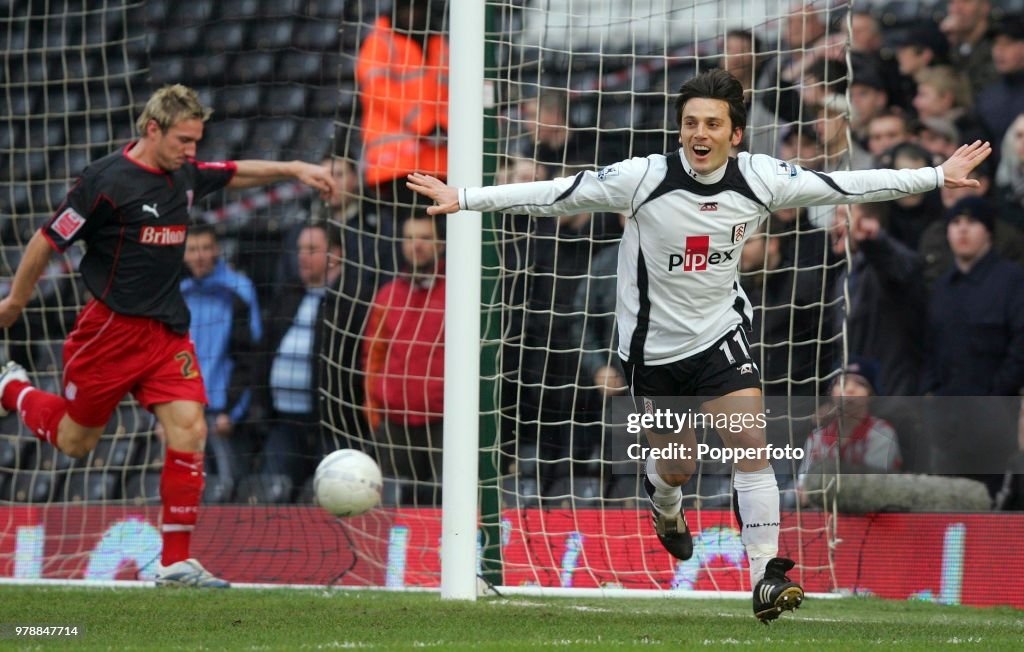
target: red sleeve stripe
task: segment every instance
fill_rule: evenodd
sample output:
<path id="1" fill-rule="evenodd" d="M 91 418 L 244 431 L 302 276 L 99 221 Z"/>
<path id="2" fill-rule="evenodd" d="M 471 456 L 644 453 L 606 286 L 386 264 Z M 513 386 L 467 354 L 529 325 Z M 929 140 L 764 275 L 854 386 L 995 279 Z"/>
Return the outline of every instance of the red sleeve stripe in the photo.
<path id="1" fill-rule="evenodd" d="M 195 163 L 198 169 L 203 170 L 224 170 L 230 172 L 229 182 L 234 177 L 237 172 L 237 163 L 234 161 L 220 161 L 212 162 L 196 161 Z"/>

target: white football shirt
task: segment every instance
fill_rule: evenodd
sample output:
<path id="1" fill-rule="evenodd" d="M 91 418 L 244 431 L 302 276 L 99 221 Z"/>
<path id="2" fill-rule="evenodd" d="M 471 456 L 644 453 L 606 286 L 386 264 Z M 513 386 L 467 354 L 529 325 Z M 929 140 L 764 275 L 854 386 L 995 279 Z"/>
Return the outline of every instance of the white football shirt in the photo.
<path id="1" fill-rule="evenodd" d="M 689 166 L 681 149 L 673 153 L 626 160 L 601 169 L 547 181 L 463 189 L 458 193 L 461 209 L 552 216 L 598 211 L 625 213 L 629 218 L 619 249 L 616 311 L 620 357 L 635 364 L 657 365 L 670 363 L 704 351 L 738 324 L 752 319 L 752 307 L 738 284 L 738 263 L 742 246 L 772 211 L 792 207 L 884 201 L 939 188 L 944 182 L 942 168 L 851 171 L 823 174 L 764 155 L 742 153 L 711 174 L 700 175 Z"/>

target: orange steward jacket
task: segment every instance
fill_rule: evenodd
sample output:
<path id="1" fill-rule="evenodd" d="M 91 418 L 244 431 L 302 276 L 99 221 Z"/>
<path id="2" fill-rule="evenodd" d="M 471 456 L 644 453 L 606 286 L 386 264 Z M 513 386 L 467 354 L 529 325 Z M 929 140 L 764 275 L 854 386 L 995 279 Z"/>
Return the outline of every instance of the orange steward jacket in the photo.
<path id="1" fill-rule="evenodd" d="M 356 74 L 362 105 L 362 136 L 364 144 L 363 171 L 367 185 L 377 185 L 416 171 L 445 178 L 447 158 L 446 135 L 448 124 L 448 48 L 446 39 L 439 35 L 429 36 L 425 53 L 421 42 L 393 30 L 388 19 L 381 16 L 361 47 L 358 57 Z"/>

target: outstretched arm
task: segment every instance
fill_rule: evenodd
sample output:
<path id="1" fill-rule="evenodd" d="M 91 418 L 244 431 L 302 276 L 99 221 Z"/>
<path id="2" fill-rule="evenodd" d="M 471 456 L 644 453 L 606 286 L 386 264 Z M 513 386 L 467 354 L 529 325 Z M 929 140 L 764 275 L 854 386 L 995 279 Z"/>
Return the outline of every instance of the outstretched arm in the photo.
<path id="1" fill-rule="evenodd" d="M 794 207 L 888 201 L 946 186 L 951 188 L 976 187 L 979 182 L 967 178 L 968 174 L 991 154 L 991 145 L 977 140 L 974 144 L 961 146 L 942 166 L 900 170 L 886 169 L 843 171 L 824 173 L 792 166 L 763 155 L 751 156 L 753 172 L 752 182 L 763 184 L 769 210 Z"/>
<path id="2" fill-rule="evenodd" d="M 26 248 L 25 253 L 14 276 L 9 295 L 0 302 L 0 328 L 8 328 L 16 321 L 31 298 L 35 286 L 49 263 L 53 249 L 41 230 L 35 233 Z"/>
<path id="3" fill-rule="evenodd" d="M 293 178 L 318 191 L 322 199 L 327 200 L 335 189 L 335 182 L 330 172 L 321 166 L 299 161 L 282 162 L 258 160 L 240 160 L 235 162 L 237 170 L 234 176 L 228 184 L 228 188 L 247 188 L 285 180 Z"/>
<path id="4" fill-rule="evenodd" d="M 563 216 L 600 211 L 632 213 L 635 208 L 630 204 L 637 194 L 637 190 L 652 164 L 650 159 L 635 158 L 607 166 L 599 172 L 588 171 L 544 181 L 505 184 L 478 188 L 462 188 L 450 187 L 436 178 L 416 173 L 410 174 L 407 179 L 407 187 L 433 200 L 435 204 L 426 211 L 431 215 L 453 213 L 463 208 L 474 211 L 490 211 L 541 216 Z"/>

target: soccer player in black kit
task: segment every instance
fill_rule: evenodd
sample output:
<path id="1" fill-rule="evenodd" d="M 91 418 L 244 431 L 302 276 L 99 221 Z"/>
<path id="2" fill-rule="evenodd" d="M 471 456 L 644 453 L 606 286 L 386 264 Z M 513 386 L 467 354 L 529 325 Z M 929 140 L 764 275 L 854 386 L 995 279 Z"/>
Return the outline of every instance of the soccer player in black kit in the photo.
<path id="1" fill-rule="evenodd" d="M 597 211 L 624 213 L 629 217 L 619 249 L 616 311 L 619 349 L 632 397 L 648 414 L 655 412 L 654 397 L 706 397 L 699 412 L 725 416 L 728 424 L 743 424 L 739 429 L 718 429 L 726 447 L 760 452 L 735 463 L 733 480 L 742 538 L 749 562 L 754 615 L 765 624 L 801 604 L 805 591 L 785 575 L 795 562 L 777 556 L 780 521 L 779 490 L 766 450 L 766 432 L 755 417 L 764 413 L 759 372 L 750 354 L 747 336 L 752 309 L 738 282 L 738 263 L 743 245 L 774 210 L 791 207 L 889 200 L 942 187 L 975 186 L 966 175 L 992 152 L 988 142 L 962 146 L 940 167 L 911 170 L 867 170 L 823 174 L 761 154 L 730 156 L 730 148 L 740 145 L 747 116 L 741 83 L 725 70 L 711 70 L 683 83 L 676 102 L 680 148 L 674 152 L 621 161 L 598 171 L 547 181 L 478 188 L 453 188 L 428 175 L 409 174 L 408 187 L 434 200 L 429 215 L 467 210 L 555 216 Z M 646 460 L 644 484 L 651 499 L 656 534 L 666 550 L 679 559 L 689 559 L 694 547 L 682 510 L 681 487 L 696 469 L 696 459 L 655 459 L 653 455 Z M 650 447 L 664 450 L 681 445 L 697 450 L 693 428 L 679 432 L 646 432 Z"/>
<path id="2" fill-rule="evenodd" d="M 95 447 L 120 399 L 129 392 L 156 416 L 165 433 L 166 455 L 160 483 L 162 551 L 155 575 L 157 585 L 223 588 L 230 586 L 188 555 L 203 488 L 203 453 L 207 431 L 204 415 L 205 389 L 189 332 L 190 314 L 179 289 L 189 212 L 197 200 L 223 187 L 243 188 L 294 178 L 329 197 L 335 185 L 331 175 L 320 166 L 297 161 L 281 162 L 247 160 L 205 163 L 194 159 L 210 110 L 201 105 L 195 91 L 179 84 L 161 88 L 148 100 L 136 124 L 141 138 L 87 166 L 51 219 L 30 240 L 6 298 L 0 301 L 0 327 L 9 327 L 21 314 L 54 251 L 62 252 L 79 239 L 87 245 L 79 270 L 92 298 L 79 315 L 63 349 L 63 397 L 33 388 L 24 369 L 11 360 L 0 372 L 0 417 L 15 409 L 31 432 L 71 457 L 83 457 Z"/>

